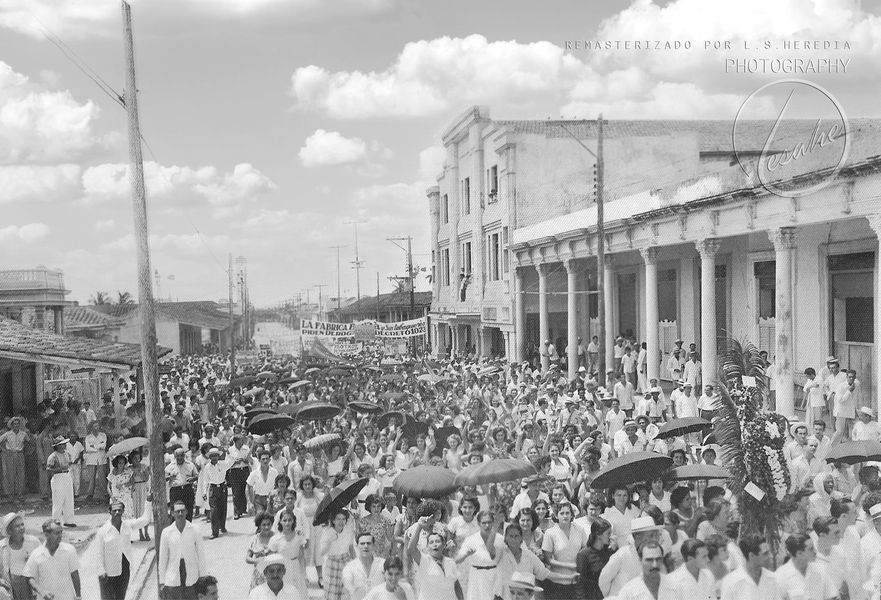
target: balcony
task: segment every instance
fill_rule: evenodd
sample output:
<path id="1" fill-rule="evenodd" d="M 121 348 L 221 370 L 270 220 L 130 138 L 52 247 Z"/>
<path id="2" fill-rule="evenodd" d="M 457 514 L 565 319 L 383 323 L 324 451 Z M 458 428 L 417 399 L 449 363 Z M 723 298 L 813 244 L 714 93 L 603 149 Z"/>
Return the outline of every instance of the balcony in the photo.
<path id="1" fill-rule="evenodd" d="M 56 305 L 65 303 L 64 296 L 70 292 L 65 289 L 62 272 L 41 267 L 31 269 L 21 269 L 0 271 L 0 305 L 44 305 L 51 304 Z"/>

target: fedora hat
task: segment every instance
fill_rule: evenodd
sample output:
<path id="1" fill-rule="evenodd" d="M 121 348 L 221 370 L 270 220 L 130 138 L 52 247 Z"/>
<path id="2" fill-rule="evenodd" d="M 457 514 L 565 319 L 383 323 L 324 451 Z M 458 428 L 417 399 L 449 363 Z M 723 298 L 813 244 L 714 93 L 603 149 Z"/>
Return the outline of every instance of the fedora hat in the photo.
<path id="1" fill-rule="evenodd" d="M 513 588 L 529 590 L 539 592 L 543 591 L 543 588 L 537 586 L 536 583 L 535 576 L 531 573 L 515 571 L 511 576 L 508 583 L 509 588 Z"/>
<path id="2" fill-rule="evenodd" d="M 631 533 L 635 534 L 639 533 L 657 531 L 661 529 L 661 527 L 657 525 L 652 517 L 648 516 L 634 518 L 631 522 Z"/>
<path id="3" fill-rule="evenodd" d="M 53 447 L 63 444 L 65 444 L 69 443 L 69 439 L 62 435 L 59 435 L 54 438 L 53 443 Z"/>

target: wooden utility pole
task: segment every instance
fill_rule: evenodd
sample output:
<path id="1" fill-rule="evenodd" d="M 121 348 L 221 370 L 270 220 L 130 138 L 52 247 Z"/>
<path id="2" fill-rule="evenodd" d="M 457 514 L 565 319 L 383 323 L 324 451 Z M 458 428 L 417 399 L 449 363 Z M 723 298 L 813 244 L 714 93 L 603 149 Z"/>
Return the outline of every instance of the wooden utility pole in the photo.
<path id="1" fill-rule="evenodd" d="M 133 43 L 130 6 L 126 1 L 121 0 L 126 68 L 125 103 L 127 115 L 134 225 L 137 255 L 141 353 L 150 455 L 151 486 L 155 542 L 155 547 L 159 548 L 161 533 L 168 521 L 167 500 L 164 466 L 164 446 L 161 429 L 162 409 L 159 398 L 159 383 L 154 300 L 152 286 L 148 234 L 148 226 L 141 141 L 139 126 Z"/>
<path id="2" fill-rule="evenodd" d="M 597 269 L 598 325 L 599 332 L 598 339 L 598 377 L 600 385 L 605 386 L 606 369 L 605 350 L 606 337 L 605 314 L 606 309 L 605 302 L 605 254 L 604 211 L 604 165 L 603 150 L 604 146 L 603 133 L 603 118 L 601 113 L 598 120 L 598 133 L 596 163 L 596 195 L 597 217 Z"/>
<path id="3" fill-rule="evenodd" d="M 341 321 L 341 295 L 340 272 L 340 250 L 346 246 L 344 245 L 338 245 L 334 246 L 329 247 L 337 250 L 337 314 L 337 319 Z"/>
<path id="4" fill-rule="evenodd" d="M 230 342 L 230 380 L 236 376 L 236 353 L 235 342 L 234 319 L 233 303 L 234 281 L 233 260 L 232 253 L 229 253 L 228 281 L 229 291 L 229 321 L 230 333 L 229 338 Z"/>
<path id="5" fill-rule="evenodd" d="M 377 271 L 376 284 L 376 288 L 377 292 L 376 297 L 376 319 L 378 323 L 380 320 L 380 275 Z"/>
<path id="6" fill-rule="evenodd" d="M 318 288 L 319 295 L 318 306 L 318 310 L 319 320 L 325 320 L 322 317 L 322 307 L 323 301 L 322 290 L 324 287 L 328 287 L 327 284 L 318 284 L 313 287 Z"/>

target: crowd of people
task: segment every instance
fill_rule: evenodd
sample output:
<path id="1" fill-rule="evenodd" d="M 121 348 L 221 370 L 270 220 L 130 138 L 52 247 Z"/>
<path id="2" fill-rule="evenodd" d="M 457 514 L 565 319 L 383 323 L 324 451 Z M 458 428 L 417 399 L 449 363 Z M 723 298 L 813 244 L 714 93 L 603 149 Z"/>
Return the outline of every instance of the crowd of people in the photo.
<path id="1" fill-rule="evenodd" d="M 599 379 L 594 346 L 579 347 L 577 377 L 569 381 L 551 341 L 529 361 L 519 364 L 464 355 L 437 361 L 361 355 L 348 365 L 263 356 L 259 364 L 230 373 L 228 358 L 219 354 L 172 358 L 164 365 L 160 383 L 170 523 L 163 531 L 158 556 L 160 591 L 164 598 L 197 598 L 219 593 L 205 554 L 213 540 L 225 534 L 228 518 L 254 520 L 254 533 L 241 558 L 250 570 L 250 598 L 307 598 L 310 586 L 319 586 L 328 600 L 461 600 L 701 598 L 707 600 L 877 598 L 881 581 L 881 488 L 877 464 L 826 461 L 828 453 L 843 440 L 880 440 L 874 411 L 863 403 L 855 371 L 844 371 L 833 356 L 820 373 L 808 368 L 803 403 L 808 419 L 791 418 L 785 452 L 792 483 L 784 500 L 780 547 L 739 530 L 739 506 L 724 478 L 681 482 L 660 471 L 648 480 L 595 489 L 591 483 L 613 459 L 638 451 L 670 455 L 674 465 L 719 465 L 721 448 L 701 433 L 658 438 L 659 428 L 672 419 L 701 416 L 712 422 L 719 405 L 719 391 L 701 370 L 697 349 L 678 340 L 667 369 L 678 378 L 672 387 L 645 376 L 645 347 L 623 337 L 616 341 L 615 364 Z M 56 404 L 46 427 L 53 448 L 44 466 L 54 514 L 44 526 L 45 543 L 25 534 L 20 513 L 10 513 L 0 524 L 0 585 L 9 598 L 79 597 L 76 557 L 61 540 L 64 525 L 73 525 L 73 496 L 107 503 L 110 518 L 99 532 L 101 598 L 123 598 L 128 584 L 132 536 L 148 541 L 151 513 L 149 458 L 141 447 L 108 456 L 111 445 L 145 432 L 143 408 L 134 378 L 122 379 L 97 414 L 83 406 Z M 459 472 L 471 465 L 504 458 L 531 463 L 535 474 L 505 482 L 463 487 L 436 499 L 398 493 L 396 476 L 424 464 Z M 5 493 L 15 495 L 20 451 L 29 434 L 15 417 L 0 436 Z M 351 478 L 367 482 L 351 505 L 336 507 L 321 526 L 312 525 L 324 497 Z M 294 414 L 294 424 L 256 436 L 248 426 L 260 410 Z M 320 400 L 338 408 L 321 420 L 297 418 L 293 407 Z"/>

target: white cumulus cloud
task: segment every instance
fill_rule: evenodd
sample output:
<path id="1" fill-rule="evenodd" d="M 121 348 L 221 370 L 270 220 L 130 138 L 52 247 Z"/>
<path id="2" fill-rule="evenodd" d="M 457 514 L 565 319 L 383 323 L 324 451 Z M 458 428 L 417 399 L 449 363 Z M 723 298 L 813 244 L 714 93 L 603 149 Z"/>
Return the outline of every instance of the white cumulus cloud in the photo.
<path id="1" fill-rule="evenodd" d="M 0 229 L 0 242 L 11 242 L 34 243 L 44 240 L 49 234 L 51 230 L 46 224 L 40 223 L 31 223 L 21 226 L 11 225 Z"/>
<path id="2" fill-rule="evenodd" d="M 23 201 L 30 201 L 49 202 L 61 199 L 70 199 L 76 197 L 80 192 L 80 180 L 81 170 L 78 165 L 70 164 L 52 166 L 36 165 L 22 165 L 0 166 L 0 204 Z"/>
<path id="3" fill-rule="evenodd" d="M 298 155 L 303 166 L 309 168 L 340 165 L 354 163 L 365 160 L 367 155 L 367 143 L 359 138 L 347 138 L 335 131 L 327 131 L 323 129 L 318 129 L 306 139 L 304 145 L 299 151 Z"/>

